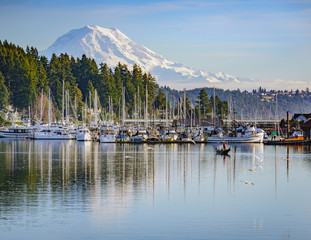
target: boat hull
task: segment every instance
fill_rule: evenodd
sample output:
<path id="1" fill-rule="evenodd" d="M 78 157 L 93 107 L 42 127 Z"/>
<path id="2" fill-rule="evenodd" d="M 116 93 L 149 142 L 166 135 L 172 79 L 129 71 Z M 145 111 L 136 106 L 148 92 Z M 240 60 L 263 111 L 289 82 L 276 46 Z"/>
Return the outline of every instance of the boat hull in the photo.
<path id="1" fill-rule="evenodd" d="M 111 135 L 106 134 L 102 135 L 100 137 L 100 142 L 103 143 L 112 143 L 116 142 L 116 138 L 115 135 Z"/>
<path id="2" fill-rule="evenodd" d="M 14 138 L 23 139 L 29 137 L 29 135 L 32 133 L 18 133 L 4 132 L 0 132 L 0 138 Z"/>
<path id="3" fill-rule="evenodd" d="M 226 136 L 218 137 L 208 137 L 206 141 L 209 142 L 221 142 L 226 141 L 224 142 L 239 143 L 262 143 L 263 141 L 264 134 L 262 133 L 256 133 L 258 134 L 239 136 L 241 137 L 230 137 Z"/>
<path id="4" fill-rule="evenodd" d="M 39 133 L 34 133 L 30 138 L 34 140 L 70 140 L 74 139 L 72 135 L 69 134 L 67 135 L 52 134 L 50 133 L 51 134 Z"/>
<path id="5" fill-rule="evenodd" d="M 77 141 L 91 141 L 92 139 L 90 135 L 91 134 L 78 134 L 77 137 Z"/>

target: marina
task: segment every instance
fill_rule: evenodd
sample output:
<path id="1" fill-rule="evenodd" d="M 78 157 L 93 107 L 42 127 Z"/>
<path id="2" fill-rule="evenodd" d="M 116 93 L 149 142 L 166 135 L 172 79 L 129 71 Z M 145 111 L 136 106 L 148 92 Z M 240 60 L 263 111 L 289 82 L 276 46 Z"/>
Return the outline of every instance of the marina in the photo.
<path id="1" fill-rule="evenodd" d="M 140 1 L 58 1 L 0 1 L 0 181 L 0 240 L 228 240 L 311 240 L 311 193 L 308 189 L 311 184 L 311 120 L 310 43 L 311 1 L 178 1 L 166 0 Z"/>

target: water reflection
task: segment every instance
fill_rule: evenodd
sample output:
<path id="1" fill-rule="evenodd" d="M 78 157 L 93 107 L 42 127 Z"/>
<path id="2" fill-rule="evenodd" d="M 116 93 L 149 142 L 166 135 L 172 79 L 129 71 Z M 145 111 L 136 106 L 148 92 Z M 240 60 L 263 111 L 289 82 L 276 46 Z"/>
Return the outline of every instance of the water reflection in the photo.
<path id="1" fill-rule="evenodd" d="M 183 213 L 190 220 L 189 211 L 197 217 L 191 222 L 185 222 L 182 228 L 186 228 L 190 224 L 194 230 L 198 225 L 198 219 L 209 226 L 222 212 L 221 208 L 225 208 L 228 212 L 236 212 L 235 208 L 253 225 L 254 231 L 262 231 L 265 227 L 265 221 L 270 222 L 264 213 L 272 207 L 264 203 L 272 196 L 274 201 L 287 201 L 288 195 L 298 195 L 294 185 L 311 171 L 310 146 L 265 146 L 261 144 L 241 144 L 231 145 L 230 157 L 215 155 L 214 145 L 198 144 L 161 144 L 157 145 L 139 144 L 104 144 L 89 142 L 63 141 L 48 141 L 0 140 L 0 231 L 5 229 L 10 232 L 5 226 L 14 230 L 31 217 L 31 227 L 43 220 L 38 216 L 42 213 L 49 219 L 57 219 L 61 216 L 66 219 L 62 223 L 71 227 L 71 222 L 82 217 L 102 231 L 110 231 L 114 224 L 120 224 L 125 221 L 133 227 L 130 222 L 137 220 L 129 217 L 140 209 L 148 209 L 155 216 L 161 212 L 165 218 L 169 218 L 171 223 L 181 221 L 176 217 Z M 175 207 L 179 210 L 170 216 L 161 211 L 174 211 Z M 228 217 L 234 222 L 237 212 Z M 141 220 L 136 226 L 148 224 Z M 298 193 L 307 199 L 306 193 Z M 252 210 L 251 218 L 246 214 Z M 255 202 L 258 209 L 252 209 Z M 283 208 L 279 211 L 289 211 Z M 160 227 L 162 222 L 156 222 Z M 197 236 L 193 231 L 191 236 Z M 48 224 L 54 224 L 52 220 Z M 92 227 L 89 231 L 95 231 Z"/>
<path id="2" fill-rule="evenodd" d="M 103 144 L 88 142 L 62 141 L 6 141 L 0 140 L 1 156 L 1 178 L 10 180 L 13 185 L 25 182 L 32 188 L 44 188 L 56 190 L 60 187 L 68 191 L 71 187 L 89 189 L 96 192 L 104 186 L 110 186 L 106 189 L 113 188 L 123 194 L 129 189 L 137 194 L 141 193 L 148 194 L 150 190 L 154 192 L 155 184 L 165 187 L 168 197 L 172 181 L 177 181 L 182 184 L 183 191 L 186 195 L 188 182 L 197 179 L 199 190 L 201 186 L 202 173 L 213 176 L 213 187 L 215 191 L 217 175 L 225 174 L 229 190 L 240 180 L 242 171 L 252 169 L 254 173 L 263 171 L 265 162 L 264 144 L 256 144 L 232 145 L 230 156 L 219 156 L 214 154 L 212 146 L 202 144 L 194 145 L 189 144 L 181 145 L 167 144 L 151 146 L 144 144 L 140 145 L 122 144 Z M 286 172 L 288 181 L 290 173 L 290 159 L 292 154 L 301 154 L 308 152 L 309 148 L 304 146 L 287 147 L 273 146 L 273 153 L 275 176 L 275 185 L 277 185 L 278 169 L 281 159 L 286 162 Z"/>

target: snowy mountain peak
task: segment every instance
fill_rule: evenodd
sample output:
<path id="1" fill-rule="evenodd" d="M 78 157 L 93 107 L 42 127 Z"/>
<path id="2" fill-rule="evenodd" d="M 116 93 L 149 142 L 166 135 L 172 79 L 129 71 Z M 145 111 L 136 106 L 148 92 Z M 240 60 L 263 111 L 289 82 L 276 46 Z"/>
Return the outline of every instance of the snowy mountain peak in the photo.
<path id="1" fill-rule="evenodd" d="M 206 87 L 209 83 L 214 84 L 226 82 L 236 83 L 240 82 L 239 78 L 223 73 L 211 73 L 203 71 L 198 71 L 177 63 L 173 62 L 143 46 L 136 43 L 116 28 L 105 28 L 95 25 L 88 25 L 82 28 L 72 30 L 60 37 L 47 49 L 39 53 L 50 58 L 54 52 L 57 55 L 65 53 L 79 59 L 84 53 L 87 57 L 95 59 L 96 63 L 105 63 L 113 69 L 119 63 L 126 64 L 130 67 L 136 64 L 140 66 L 143 71 L 149 72 L 155 76 L 159 85 L 166 85 L 176 89 L 200 87 Z"/>

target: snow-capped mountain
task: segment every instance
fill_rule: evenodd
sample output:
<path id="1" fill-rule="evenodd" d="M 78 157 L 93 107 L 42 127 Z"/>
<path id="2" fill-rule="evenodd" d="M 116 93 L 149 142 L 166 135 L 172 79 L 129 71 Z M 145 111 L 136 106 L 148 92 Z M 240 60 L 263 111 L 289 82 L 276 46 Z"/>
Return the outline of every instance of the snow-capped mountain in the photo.
<path id="1" fill-rule="evenodd" d="M 212 86 L 227 83 L 235 84 L 244 80 L 224 73 L 212 73 L 204 71 L 195 70 L 181 64 L 173 62 L 145 47 L 134 42 L 124 34 L 115 28 L 104 28 L 97 26 L 88 26 L 79 29 L 75 29 L 60 37 L 47 49 L 39 53 L 49 58 L 55 53 L 57 55 L 65 53 L 79 59 L 84 53 L 87 57 L 95 59 L 96 63 L 107 63 L 109 67 L 114 68 L 120 62 L 129 66 L 129 68 L 135 64 L 139 65 L 143 71 L 148 72 L 155 76 L 159 85 L 165 85 L 176 89 Z"/>

